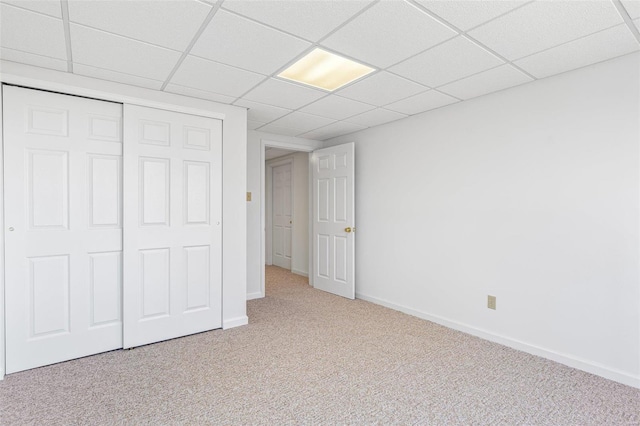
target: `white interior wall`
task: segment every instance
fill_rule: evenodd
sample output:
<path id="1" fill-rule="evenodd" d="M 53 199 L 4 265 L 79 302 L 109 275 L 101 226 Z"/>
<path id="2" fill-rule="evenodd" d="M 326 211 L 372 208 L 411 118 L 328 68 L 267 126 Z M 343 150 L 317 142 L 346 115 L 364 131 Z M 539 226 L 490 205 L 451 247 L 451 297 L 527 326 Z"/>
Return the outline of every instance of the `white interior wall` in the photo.
<path id="1" fill-rule="evenodd" d="M 640 86 L 640 55 L 634 54 L 331 140 L 327 145 L 356 141 L 356 188 L 357 222 L 356 289 L 358 297 L 373 301 L 628 384 L 640 387 L 639 196 Z M 497 295 L 497 311 L 487 309 L 487 295 Z"/>
<path id="2" fill-rule="evenodd" d="M 189 114 L 206 115 L 224 119 L 223 132 L 223 305 L 223 329 L 247 324 L 246 307 L 246 214 L 244 193 L 246 186 L 247 148 L 246 141 L 247 135 L 246 110 L 239 107 L 111 82 L 10 62 L 0 61 L 0 81 L 7 83 L 113 101 L 171 110 Z M 4 241 L 4 226 L 0 232 L 0 241 Z M 0 150 L 0 164 L 2 159 Z M 1 287 L 0 294 L 4 293 Z"/>
<path id="3" fill-rule="evenodd" d="M 304 276 L 308 276 L 309 252 L 309 154 L 305 152 L 296 152 L 296 153 L 268 160 L 265 164 L 273 164 L 289 158 L 292 160 L 292 187 L 293 191 L 292 198 L 293 215 L 292 234 L 292 272 Z M 266 223 L 270 223 L 268 218 L 271 214 L 272 203 L 267 202 L 265 214 L 267 218 Z M 269 238 L 270 233 L 266 232 L 266 246 L 267 254 L 269 251 L 269 245 L 273 243 Z M 266 178 L 266 194 L 272 196 L 272 189 L 269 188 L 270 179 Z"/>
<path id="4" fill-rule="evenodd" d="M 294 171 L 293 175 L 294 185 L 293 189 L 294 191 L 293 201 L 294 205 L 294 217 L 292 241 L 292 250 L 295 254 L 292 260 L 292 272 L 297 274 L 308 276 L 309 268 L 309 199 L 309 153 L 303 152 L 298 152 L 293 155 L 294 163 Z"/>
<path id="5" fill-rule="evenodd" d="M 264 169 L 262 165 L 262 141 L 286 144 L 293 146 L 303 146 L 313 149 L 321 148 L 323 144 L 319 141 L 278 135 L 256 131 L 249 131 L 247 138 L 247 166 L 246 171 L 247 191 L 252 193 L 252 201 L 246 203 L 246 239 L 247 251 L 246 290 L 248 299 L 263 297 L 261 281 L 264 271 L 264 266 L 262 257 L 263 231 L 261 207 L 262 191 L 262 182 L 261 175 Z"/>

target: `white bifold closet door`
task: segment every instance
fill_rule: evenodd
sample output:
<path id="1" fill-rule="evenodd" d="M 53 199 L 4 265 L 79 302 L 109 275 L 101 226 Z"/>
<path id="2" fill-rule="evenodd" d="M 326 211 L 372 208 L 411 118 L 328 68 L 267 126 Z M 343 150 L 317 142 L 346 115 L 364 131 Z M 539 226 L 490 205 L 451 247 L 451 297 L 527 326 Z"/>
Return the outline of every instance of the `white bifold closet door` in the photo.
<path id="1" fill-rule="evenodd" d="M 221 327 L 222 319 L 221 291 L 222 199 L 222 121 L 214 119 L 125 104 L 124 194 L 124 348 L 132 347 Z"/>
<path id="2" fill-rule="evenodd" d="M 122 347 L 121 297 L 122 281 L 122 169 L 121 104 L 113 103 L 14 87 L 4 86 L 4 126 L 6 285 L 6 372 L 10 373 Z"/>

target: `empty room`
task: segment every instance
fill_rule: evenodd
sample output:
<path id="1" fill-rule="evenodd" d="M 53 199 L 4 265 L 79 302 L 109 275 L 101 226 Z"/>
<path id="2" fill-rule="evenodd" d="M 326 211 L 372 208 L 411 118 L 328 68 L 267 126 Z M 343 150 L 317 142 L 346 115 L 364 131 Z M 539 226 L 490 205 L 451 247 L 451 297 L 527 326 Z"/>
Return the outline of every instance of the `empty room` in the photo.
<path id="1" fill-rule="evenodd" d="M 0 0 L 0 425 L 192 425 L 369 424 L 640 425 L 640 0 Z"/>

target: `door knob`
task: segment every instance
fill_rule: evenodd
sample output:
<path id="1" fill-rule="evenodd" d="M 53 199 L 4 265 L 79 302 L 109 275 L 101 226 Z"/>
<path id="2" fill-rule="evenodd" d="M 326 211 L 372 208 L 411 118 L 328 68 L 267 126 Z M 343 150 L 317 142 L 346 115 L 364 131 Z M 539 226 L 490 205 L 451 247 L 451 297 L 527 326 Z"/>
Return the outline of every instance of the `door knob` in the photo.
<path id="1" fill-rule="evenodd" d="M 347 227 L 346 229 L 345 227 L 345 232 L 348 233 L 349 233 L 353 230 L 352 229 L 351 227 Z"/>
<path id="2" fill-rule="evenodd" d="M 13 227 L 9 227 L 8 231 L 9 230 L 10 231 L 14 231 L 14 228 Z"/>

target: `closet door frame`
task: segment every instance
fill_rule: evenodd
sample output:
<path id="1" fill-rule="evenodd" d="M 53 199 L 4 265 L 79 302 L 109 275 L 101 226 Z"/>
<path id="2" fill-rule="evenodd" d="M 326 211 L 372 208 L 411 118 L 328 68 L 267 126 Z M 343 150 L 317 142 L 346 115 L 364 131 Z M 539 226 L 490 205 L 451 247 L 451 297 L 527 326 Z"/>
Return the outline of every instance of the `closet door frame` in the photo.
<path id="1" fill-rule="evenodd" d="M 223 253 L 222 276 L 223 296 L 222 305 L 223 315 L 222 328 L 227 329 L 248 324 L 246 312 L 246 202 L 244 197 L 246 189 L 246 110 L 236 107 L 202 99 L 189 98 L 184 96 L 112 82 L 15 63 L 0 61 L 2 65 L 0 76 L 0 85 L 11 85 L 126 104 L 131 104 L 223 120 L 223 134 L 222 247 Z M 3 146 L 2 120 L 0 120 L 0 225 L 0 311 L 0 380 L 4 379 L 6 362 L 5 357 L 4 245 L 6 225 L 4 221 Z M 3 99 L 0 89 L 0 114 Z"/>

